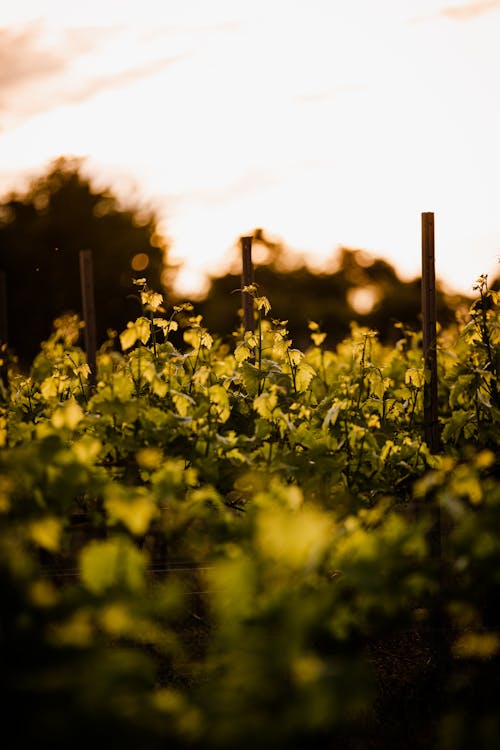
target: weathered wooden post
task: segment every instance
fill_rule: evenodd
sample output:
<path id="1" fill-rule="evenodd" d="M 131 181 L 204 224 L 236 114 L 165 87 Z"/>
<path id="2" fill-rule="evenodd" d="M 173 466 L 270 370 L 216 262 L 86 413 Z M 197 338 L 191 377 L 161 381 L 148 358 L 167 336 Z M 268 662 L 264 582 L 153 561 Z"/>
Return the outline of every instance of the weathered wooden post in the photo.
<path id="1" fill-rule="evenodd" d="M 437 363 L 437 326 L 436 303 L 435 256 L 434 212 L 422 213 L 422 281 L 421 285 L 422 305 L 423 349 L 425 379 L 424 390 L 424 438 L 431 452 L 436 454 L 439 450 L 440 442 L 438 415 L 438 386 Z"/>
<path id="2" fill-rule="evenodd" d="M 4 271 L 0 269 L 0 344 L 4 345 L 8 344 L 7 307 L 7 288 L 6 275 Z"/>
<path id="3" fill-rule="evenodd" d="M 253 284 L 254 280 L 252 260 L 252 236 L 244 236 L 240 238 L 242 253 L 242 289 Z M 248 292 L 242 291 L 243 325 L 244 331 L 255 331 L 254 308 L 254 303 L 253 296 Z"/>
<path id="4" fill-rule="evenodd" d="M 7 297 L 7 288 L 6 275 L 4 271 L 0 269 L 0 377 L 5 387 L 8 387 L 8 372 L 7 359 L 8 337 Z"/>
<path id="5" fill-rule="evenodd" d="M 434 212 L 422 213 L 422 282 L 421 286 L 422 304 L 423 350 L 425 382 L 424 387 L 424 438 L 431 452 L 435 455 L 440 449 L 440 435 L 438 419 L 437 331 L 435 268 L 435 251 Z M 436 580 L 438 587 L 433 604 L 430 609 L 429 626 L 429 640 L 434 662 L 434 688 L 438 696 L 442 693 L 449 657 L 449 626 L 443 602 L 443 592 L 444 578 L 442 544 L 442 521 L 440 504 L 431 492 L 431 525 L 428 532 L 429 553 L 436 570 Z"/>
<path id="6" fill-rule="evenodd" d="M 93 271 L 92 250 L 83 250 L 79 252 L 80 268 L 80 276 L 83 314 L 85 326 L 84 331 L 85 348 L 87 357 L 87 362 L 91 372 L 89 381 L 92 386 L 96 384 L 96 326 L 95 303 Z"/>

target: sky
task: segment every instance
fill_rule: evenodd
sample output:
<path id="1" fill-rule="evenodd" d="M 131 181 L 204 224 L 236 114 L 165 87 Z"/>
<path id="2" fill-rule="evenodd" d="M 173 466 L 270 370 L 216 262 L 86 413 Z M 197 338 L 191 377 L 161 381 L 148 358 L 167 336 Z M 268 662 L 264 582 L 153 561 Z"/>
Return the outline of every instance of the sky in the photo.
<path id="1" fill-rule="evenodd" d="M 171 244 L 170 259 L 182 263 L 177 288 L 187 294 L 201 290 L 207 273 L 223 273 L 236 254 L 238 237 L 260 226 L 321 269 L 340 246 L 363 249 L 394 264 L 404 279 L 420 275 L 420 213 L 434 211 L 436 231 L 436 273 L 446 288 L 469 293 L 479 274 L 497 275 L 500 270 L 500 0 L 186 0 L 85 0 L 84 4 L 57 0 L 19 0 L 0 6 L 0 194 L 22 185 L 60 155 L 84 156 L 85 171 L 121 194 L 153 203 Z"/>

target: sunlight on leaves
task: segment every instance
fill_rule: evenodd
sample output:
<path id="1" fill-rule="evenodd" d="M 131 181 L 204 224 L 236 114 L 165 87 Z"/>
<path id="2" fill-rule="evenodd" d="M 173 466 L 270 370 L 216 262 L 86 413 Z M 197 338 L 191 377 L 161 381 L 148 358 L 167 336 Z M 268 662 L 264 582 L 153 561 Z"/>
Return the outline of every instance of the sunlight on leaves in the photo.
<path id="1" fill-rule="evenodd" d="M 295 512 L 277 508 L 270 508 L 262 511 L 259 515 L 257 523 L 257 536 L 256 543 L 263 555 L 293 568 L 312 567 L 318 564 L 325 552 L 332 537 L 332 522 L 329 516 L 318 509 L 308 507 L 304 507 Z"/>
<path id="2" fill-rule="evenodd" d="M 160 307 L 163 301 L 163 296 L 159 293 L 148 290 L 144 291 L 141 291 L 141 301 L 144 307 L 152 311 L 157 311 Z"/>
<path id="3" fill-rule="evenodd" d="M 117 537 L 104 541 L 92 541 L 82 551 L 80 555 L 80 570 L 82 582 L 92 593 L 100 595 L 113 588 L 120 587 L 134 591 L 138 591 L 143 588 L 145 580 L 146 558 L 127 538 Z"/>
<path id="4" fill-rule="evenodd" d="M 313 379 L 316 375 L 316 372 L 312 366 L 307 362 L 301 361 L 298 365 L 295 374 L 295 380 L 296 390 L 299 392 L 305 392 L 309 387 Z"/>
<path id="5" fill-rule="evenodd" d="M 55 552 L 59 550 L 62 530 L 62 523 L 59 519 L 49 516 L 32 522 L 29 527 L 29 532 L 32 539 L 39 546 L 51 552 Z"/>
<path id="6" fill-rule="evenodd" d="M 137 341 L 141 341 L 145 345 L 149 341 L 151 330 L 151 322 L 146 318 L 140 317 L 134 322 L 129 322 L 126 329 L 120 334 L 120 341 L 123 351 L 130 349 Z"/>
<path id="7" fill-rule="evenodd" d="M 229 419 L 230 415 L 230 410 L 228 394 L 225 388 L 219 385 L 213 385 L 208 390 L 209 398 L 211 403 L 215 409 L 218 419 L 223 423 Z"/>
<path id="8" fill-rule="evenodd" d="M 173 402 L 178 413 L 182 417 L 186 417 L 189 413 L 191 407 L 195 405 L 195 401 L 192 397 L 185 393 L 172 391 L 171 393 Z"/>
<path id="9" fill-rule="evenodd" d="M 75 429 L 83 418 L 84 414 L 82 408 L 78 405 L 74 399 L 70 399 L 53 412 L 51 420 L 55 429 L 60 429 L 66 427 L 71 430 Z"/>
<path id="10" fill-rule="evenodd" d="M 144 535 L 148 529 L 153 518 L 159 513 L 154 501 L 144 488 L 137 488 L 128 492 L 117 485 L 112 485 L 106 490 L 105 507 L 109 513 L 111 521 L 121 521 L 129 530 L 132 534 L 140 536 Z"/>

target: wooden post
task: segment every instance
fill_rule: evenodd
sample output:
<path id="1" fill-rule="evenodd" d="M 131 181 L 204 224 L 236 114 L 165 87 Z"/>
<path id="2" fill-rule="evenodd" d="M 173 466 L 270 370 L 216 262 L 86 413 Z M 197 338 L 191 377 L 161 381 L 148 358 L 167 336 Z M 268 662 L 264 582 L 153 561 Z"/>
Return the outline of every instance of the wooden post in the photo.
<path id="1" fill-rule="evenodd" d="M 83 314 L 85 326 L 84 332 L 85 346 L 87 361 L 91 371 L 90 378 L 90 384 L 95 386 L 96 378 L 96 326 L 95 303 L 93 271 L 92 250 L 83 250 L 79 252 L 80 268 L 80 274 Z"/>
<path id="2" fill-rule="evenodd" d="M 440 441 L 438 414 L 437 346 L 436 288 L 435 277 L 435 248 L 434 225 L 434 212 L 422 213 L 422 281 L 421 286 L 422 306 L 423 344 L 424 370 L 425 374 L 424 397 L 424 438 L 431 452 L 436 454 L 439 450 Z"/>
<path id="3" fill-rule="evenodd" d="M 8 345 L 7 307 L 7 292 L 6 275 L 4 271 L 0 269 L 0 344 Z"/>
<path id="4" fill-rule="evenodd" d="M 3 383 L 4 387 L 8 388 L 8 354 L 7 350 L 8 346 L 8 328 L 7 305 L 7 290 L 6 275 L 4 271 L 0 269 L 0 378 Z"/>
<path id="5" fill-rule="evenodd" d="M 422 238 L 422 282 L 421 286 L 422 302 L 423 349 L 425 379 L 424 390 L 424 438 L 432 454 L 436 454 L 440 449 L 440 435 L 438 419 L 437 336 L 435 265 L 434 213 L 429 212 L 421 214 Z M 448 670 L 450 656 L 449 625 L 443 601 L 444 572 L 443 563 L 441 510 L 435 494 L 431 492 L 429 499 L 432 503 L 431 508 L 431 525 L 428 531 L 429 552 L 436 571 L 437 592 L 430 608 L 429 627 L 429 643 L 433 657 L 433 678 L 430 683 L 430 695 L 434 689 L 436 697 L 441 698 L 444 690 L 444 683 Z"/>
<path id="6" fill-rule="evenodd" d="M 252 236 L 241 237 L 242 259 L 242 288 L 252 285 L 254 282 L 252 259 Z M 249 331 L 253 332 L 255 330 L 254 309 L 254 304 L 252 295 L 242 290 L 243 327 L 245 332 Z"/>

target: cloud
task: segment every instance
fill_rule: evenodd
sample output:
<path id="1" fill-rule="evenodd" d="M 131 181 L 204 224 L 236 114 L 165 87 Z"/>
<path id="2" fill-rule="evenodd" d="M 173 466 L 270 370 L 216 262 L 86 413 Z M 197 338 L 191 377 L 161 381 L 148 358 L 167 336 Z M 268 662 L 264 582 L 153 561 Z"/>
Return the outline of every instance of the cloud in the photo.
<path id="1" fill-rule="evenodd" d="M 43 49 L 40 43 L 40 26 L 36 24 L 31 24 L 25 28 L 15 29 L 0 28 L 0 108 L 4 106 L 3 99 L 8 92 L 32 82 L 59 74 L 65 70 L 67 62 L 62 54 L 53 50 Z"/>
<path id="2" fill-rule="evenodd" d="M 479 0 L 476 2 L 469 3 L 465 5 L 448 6 L 440 11 L 440 15 L 453 20 L 469 20 L 490 12 L 500 9 L 500 0 Z"/>
<path id="3" fill-rule="evenodd" d="M 167 57 L 152 61 L 114 73 L 92 78 L 75 88 L 68 89 L 60 93 L 58 105 L 81 103 L 104 91 L 130 85 L 136 81 L 154 75 L 182 59 L 183 55 Z"/>
<path id="4" fill-rule="evenodd" d="M 430 14 L 419 15 L 408 19 L 408 23 L 426 23 L 434 20 L 438 17 L 453 21 L 468 21 L 500 9 L 500 0 L 476 0 L 475 2 L 471 2 L 461 5 L 452 5 L 446 6 Z"/>
<path id="5" fill-rule="evenodd" d="M 70 74 L 71 66 L 74 60 L 95 50 L 108 30 L 91 27 L 64 30 L 55 38 L 48 35 L 40 22 L 33 22 L 25 26 L 14 28 L 0 28 L 0 113 L 7 122 L 11 124 L 30 116 L 45 111 L 53 106 L 52 95 L 53 89 Z"/>
<path id="6" fill-rule="evenodd" d="M 105 28 L 87 27 L 63 29 L 54 37 L 49 36 L 41 23 L 35 22 L 19 28 L 0 28 L 0 113 L 1 119 L 0 130 L 6 130 L 25 120 L 60 106 L 81 103 L 104 91 L 127 86 L 140 79 L 156 74 L 180 59 L 184 55 L 160 56 L 155 59 L 146 59 L 126 67 L 126 57 L 117 60 L 118 68 L 106 73 L 85 73 L 85 65 L 81 66 L 80 72 L 74 72 L 78 62 L 95 53 L 103 52 L 127 30 L 119 26 Z"/>

